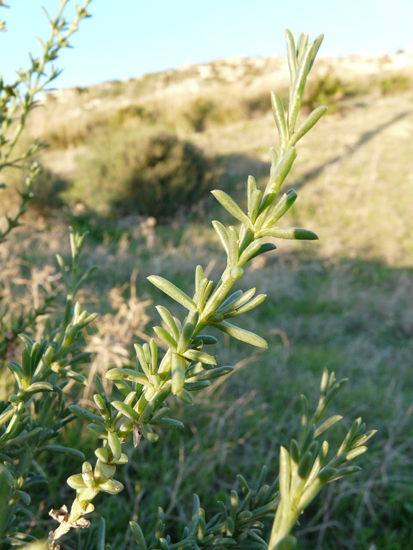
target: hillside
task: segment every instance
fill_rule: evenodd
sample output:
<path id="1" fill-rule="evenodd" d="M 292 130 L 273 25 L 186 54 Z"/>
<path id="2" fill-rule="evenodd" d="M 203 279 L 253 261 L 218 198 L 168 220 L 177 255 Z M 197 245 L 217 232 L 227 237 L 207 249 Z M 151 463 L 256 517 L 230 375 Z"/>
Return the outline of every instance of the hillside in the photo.
<path id="1" fill-rule="evenodd" d="M 289 185 L 300 190 L 299 206 L 293 211 L 296 223 L 310 226 L 321 235 L 316 249 L 321 256 L 363 257 L 383 261 L 390 265 L 411 266 L 413 261 L 412 226 L 409 210 L 413 197 L 413 163 L 409 147 L 413 129 L 412 105 L 413 75 L 413 56 L 402 52 L 391 56 L 377 57 L 321 58 L 311 73 L 306 99 L 307 109 L 322 103 L 330 106 L 327 114 L 314 130 L 310 141 L 303 141 L 298 148 L 298 158 Z M 263 182 L 268 172 L 268 149 L 275 138 L 274 124 L 270 112 L 269 89 L 285 92 L 288 82 L 286 58 L 221 59 L 211 63 L 183 67 L 122 82 L 111 82 L 85 89 L 60 90 L 43 96 L 41 108 L 34 111 L 28 133 L 43 138 L 52 145 L 43 155 L 42 162 L 54 172 L 69 180 L 76 179 L 75 158 L 86 151 L 95 136 L 105 131 L 120 135 L 129 128 L 152 125 L 162 128 L 196 144 L 217 164 L 222 175 L 220 184 L 234 188 L 251 173 Z"/>
<path id="2" fill-rule="evenodd" d="M 42 103 L 50 113 L 64 113 L 71 118 L 79 118 L 88 113 L 98 113 L 103 118 L 111 112 L 132 105 L 143 103 L 150 103 L 154 100 L 177 102 L 190 101 L 198 96 L 208 96 L 209 94 L 236 93 L 236 96 L 254 97 L 272 89 L 281 90 L 287 88 L 289 76 L 286 57 L 270 58 L 246 58 L 240 57 L 216 60 L 207 64 L 187 65 L 157 73 L 144 74 L 136 78 L 121 82 L 115 81 L 89 87 L 54 91 L 43 96 Z M 363 57 L 353 56 L 342 58 L 319 58 L 312 72 L 312 79 L 323 77 L 327 74 L 337 77 L 346 84 L 352 83 L 356 87 L 381 84 L 385 85 L 389 78 L 399 75 L 411 77 L 413 73 L 413 54 L 401 52 L 392 55 Z M 44 132 L 47 126 L 43 115 L 39 114 L 37 120 L 44 123 L 39 128 L 40 133 Z M 58 125 L 62 120 L 53 120 L 52 123 Z"/>

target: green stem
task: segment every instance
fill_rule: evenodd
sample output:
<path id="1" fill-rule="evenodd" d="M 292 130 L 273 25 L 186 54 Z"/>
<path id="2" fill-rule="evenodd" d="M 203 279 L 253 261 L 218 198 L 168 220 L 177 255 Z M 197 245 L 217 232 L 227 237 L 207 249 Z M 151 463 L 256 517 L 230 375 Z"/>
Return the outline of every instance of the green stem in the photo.
<path id="1" fill-rule="evenodd" d="M 71 312 L 73 300 L 72 294 L 68 294 L 66 300 L 66 305 L 64 314 L 62 322 L 61 333 L 58 342 L 57 347 L 56 360 L 63 350 L 62 346 L 65 338 L 65 334 L 69 323 Z"/>
<path id="2" fill-rule="evenodd" d="M 296 524 L 298 520 L 301 511 L 292 512 L 291 510 L 288 511 L 287 516 L 281 502 L 277 510 L 277 511 L 273 525 L 269 542 L 268 547 L 269 550 L 273 549 L 277 544 L 281 540 L 290 533 L 293 528 Z"/>

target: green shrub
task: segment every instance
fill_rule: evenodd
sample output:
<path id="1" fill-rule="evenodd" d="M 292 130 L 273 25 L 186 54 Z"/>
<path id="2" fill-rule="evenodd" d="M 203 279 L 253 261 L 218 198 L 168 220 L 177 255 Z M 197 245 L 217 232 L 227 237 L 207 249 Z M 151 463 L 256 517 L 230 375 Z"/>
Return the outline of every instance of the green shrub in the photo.
<path id="1" fill-rule="evenodd" d="M 304 97 L 303 106 L 308 108 L 311 111 L 319 105 L 325 105 L 330 108 L 327 111 L 330 115 L 338 110 L 340 101 L 346 98 L 354 96 L 355 92 L 354 86 L 343 82 L 343 81 L 338 77 L 328 73 L 315 79 L 309 84 Z"/>
<path id="2" fill-rule="evenodd" d="M 74 189 L 73 196 L 101 215 L 136 214 L 159 217 L 171 216 L 181 207 L 196 203 L 209 188 L 210 174 L 210 165 L 202 152 L 192 144 L 181 140 L 157 127 L 149 128 L 144 129 L 107 133 L 98 136 L 92 143 L 88 154 L 78 159 L 78 174 Z"/>
<path id="3" fill-rule="evenodd" d="M 396 94 L 405 91 L 409 86 L 410 82 L 409 78 L 405 75 L 390 75 L 385 78 L 378 81 L 378 87 L 380 92 L 383 96 Z"/>
<path id="4" fill-rule="evenodd" d="M 114 114 L 109 117 L 108 124 L 111 126 L 120 126 L 125 124 L 131 121 L 146 121 L 151 123 L 155 123 L 159 117 L 159 113 L 153 110 L 151 110 L 147 107 L 142 105 L 128 105 L 117 110 Z"/>
<path id="5" fill-rule="evenodd" d="M 199 97 L 192 102 L 188 109 L 182 114 L 192 129 L 196 132 L 201 132 L 211 127 L 221 126 L 243 120 L 248 118 L 248 108 L 244 101 L 232 96 L 229 98 L 223 95 L 218 95 L 214 98 L 204 97 Z"/>

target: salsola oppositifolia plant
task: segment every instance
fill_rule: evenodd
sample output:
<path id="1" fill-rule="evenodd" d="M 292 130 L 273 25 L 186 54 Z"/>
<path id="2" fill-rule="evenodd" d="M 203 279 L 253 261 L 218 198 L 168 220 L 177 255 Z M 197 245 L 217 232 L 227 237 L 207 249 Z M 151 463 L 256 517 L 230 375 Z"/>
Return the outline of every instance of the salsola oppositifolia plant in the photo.
<path id="1" fill-rule="evenodd" d="M 217 345 L 217 339 L 204 333 L 211 326 L 239 340 L 263 348 L 268 346 L 262 337 L 232 324 L 232 318 L 248 312 L 264 301 L 265 295 L 255 295 L 255 290 L 231 292 L 234 286 L 244 273 L 244 267 L 250 260 L 275 248 L 274 244 L 261 242 L 264 238 L 315 239 L 316 235 L 309 230 L 273 227 L 295 201 L 297 195 L 292 189 L 277 200 L 280 189 L 295 159 L 295 145 L 323 115 L 325 107 L 316 108 L 301 126 L 295 129 L 304 85 L 323 37 L 308 45 L 308 36 L 301 35 L 296 48 L 291 34 L 287 31 L 288 58 L 291 77 L 288 112 L 277 93 L 272 94 L 273 111 L 279 135 L 279 150 L 271 149 L 271 171 L 266 190 L 259 190 L 253 177 L 248 179 L 248 213 L 244 212 L 230 197 L 221 191 L 214 191 L 214 196 L 241 225 L 226 227 L 216 220 L 213 224 L 227 256 L 227 266 L 217 284 L 205 277 L 201 265 L 195 271 L 195 290 L 192 297 L 161 277 L 153 276 L 148 279 L 187 311 L 179 320 L 163 306 L 156 307 L 164 324 L 153 328 L 157 339 L 166 350 L 162 357 L 155 339 L 142 346 L 136 346 L 136 368 L 114 368 L 107 373 L 123 396 L 123 401 L 113 400 L 106 394 L 101 378 L 95 377 L 95 411 L 91 412 L 76 405 L 67 406 L 62 390 L 69 378 L 83 384 L 85 380 L 80 371 L 88 356 L 83 350 L 82 329 L 94 319 L 73 302 L 77 290 L 88 274 L 78 275 L 78 260 L 84 237 L 71 232 L 72 262 L 68 273 L 62 259 L 58 259 L 66 290 L 66 302 L 63 317 L 47 323 L 41 343 L 25 335 L 21 336 L 24 344 L 21 360 L 7 363 L 16 380 L 16 390 L 0 408 L 0 541 L 16 545 L 31 540 L 19 531 L 20 513 L 31 499 L 26 491 L 42 480 L 30 471 L 34 456 L 43 450 L 81 455 L 78 451 L 48 444 L 64 424 L 77 416 L 90 422 L 87 429 L 88 434 L 102 442 L 95 451 L 96 465 L 84 461 L 82 472 L 69 477 L 68 483 L 77 493 L 69 511 L 66 505 L 49 513 L 60 524 L 48 539 L 49 548 L 59 548 L 59 539 L 72 528 L 86 528 L 91 524 L 84 516 L 94 510 L 93 500 L 101 492 L 117 495 L 124 487 L 114 479 L 116 467 L 126 463 L 128 459 L 121 445 L 130 437 L 137 446 L 142 436 L 148 442 L 156 441 L 160 435 L 154 429 L 178 429 L 184 427 L 180 420 L 170 418 L 165 401 L 171 395 L 187 403 L 193 403 L 193 393 L 210 385 L 210 381 L 230 373 L 233 367 L 217 365 L 215 356 L 204 351 L 204 346 Z M 338 450 L 328 457 L 329 446 L 327 441 L 320 442 L 320 436 L 341 418 L 337 415 L 322 421 L 326 407 L 344 382 L 336 382 L 335 375 L 324 370 L 321 382 L 321 393 L 315 412 L 309 415 L 306 398 L 302 397 L 301 429 L 298 438 L 291 440 L 290 449 L 280 448 L 279 477 L 266 484 L 267 469 L 263 467 L 256 488 L 251 488 L 242 476 L 237 476 L 242 492 L 231 491 L 229 510 L 221 502 L 218 513 L 209 520 L 194 494 L 192 518 L 179 541 L 172 541 L 164 532 L 164 515 L 161 508 L 152 533 L 143 533 L 137 522 L 130 522 L 138 550 L 191 548 L 288 549 L 295 547 L 295 538 L 290 534 L 299 516 L 326 483 L 357 471 L 357 466 L 347 466 L 348 462 L 366 450 L 364 444 L 374 432 L 366 432 L 360 418 L 355 421 Z M 15 108 L 8 98 L 18 97 L 18 85 L 31 79 L 22 80 L 12 87 L 2 86 L 2 117 L 12 125 Z M 52 39 L 71 29 L 60 15 L 51 21 Z M 95 547 L 105 548 L 104 523 L 101 519 Z M 262 520 L 274 519 L 268 543 L 265 539 Z M 44 47 L 45 59 L 54 57 L 53 40 Z M 36 172 L 34 166 L 22 200 L 29 200 L 31 182 Z M 33 59 L 33 75 L 44 64 Z M 31 153 L 16 159 L 16 165 L 30 157 Z M 21 133 L 19 129 L 10 143 L 14 146 Z M 85 8 L 79 8 L 78 18 L 86 17 Z M 20 113 L 30 111 L 22 102 Z M 8 221 L 10 229 L 19 221 Z"/>
<path id="2" fill-rule="evenodd" d="M 264 191 L 259 190 L 253 176 L 248 179 L 248 210 L 246 214 L 224 191 L 212 191 L 215 198 L 240 224 L 239 228 L 224 225 L 217 221 L 212 222 L 227 256 L 227 265 L 217 284 L 204 275 L 203 267 L 197 266 L 195 273 L 195 290 L 192 297 L 169 281 L 159 276 L 149 276 L 149 281 L 188 311 L 178 320 L 164 306 L 156 306 L 164 326 L 154 326 L 155 335 L 167 350 L 161 358 L 155 338 L 142 346 L 136 345 L 136 368 L 113 368 L 106 375 L 122 393 L 125 399 L 112 401 L 106 393 L 99 377 L 95 377 L 95 411 L 91 412 L 75 405 L 69 407 L 72 413 L 90 422 L 87 429 L 89 434 L 102 442 L 95 452 L 97 463 L 84 462 L 82 472 L 69 477 L 68 483 L 77 493 L 70 510 L 65 506 L 50 513 L 61 525 L 48 537 L 51 547 L 57 547 L 60 537 L 73 527 L 88 527 L 90 522 L 83 517 L 94 510 L 93 500 L 101 492 L 117 494 L 124 488 L 115 478 L 116 467 L 126 463 L 129 458 L 122 451 L 122 443 L 130 436 L 138 446 L 141 436 L 150 443 L 159 439 L 156 428 L 177 429 L 184 427 L 181 421 L 168 417 L 170 410 L 164 403 L 170 395 L 190 404 L 194 403 L 193 393 L 210 385 L 210 381 L 233 371 L 231 366 L 217 366 L 216 357 L 204 351 L 204 346 L 217 345 L 217 340 L 204 332 L 213 327 L 239 340 L 261 348 L 267 347 L 265 339 L 232 323 L 232 318 L 247 313 L 264 301 L 266 295 L 255 295 L 255 288 L 245 292 L 232 290 L 237 281 L 243 277 L 245 265 L 253 258 L 274 249 L 275 244 L 262 242 L 266 237 L 290 239 L 317 239 L 310 230 L 273 227 L 296 201 L 297 193 L 292 190 L 277 198 L 296 156 L 295 144 L 316 124 L 327 108 L 323 106 L 317 107 L 296 130 L 297 118 L 307 77 L 322 41 L 322 35 L 309 45 L 307 35 L 300 35 L 296 49 L 292 34 L 287 30 L 288 61 L 291 76 L 289 102 L 287 113 L 279 94 L 271 93 L 273 112 L 279 135 L 279 150 L 270 149 L 271 169 L 269 180 Z M 335 416 L 322 420 L 328 404 L 346 380 L 336 381 L 334 374 L 324 370 L 322 377 L 318 405 L 313 415 L 309 414 L 306 397 L 302 397 L 301 429 L 297 439 L 292 439 L 288 450 L 282 446 L 280 453 L 279 477 L 266 485 L 266 470 L 264 466 L 255 492 L 242 477 L 238 477 L 243 497 L 231 490 L 229 511 L 221 502 L 219 512 L 210 519 L 206 518 L 198 498 L 194 496 L 192 518 L 180 541 L 173 541 L 165 535 L 162 509 L 152 534 L 144 534 L 136 522 L 130 523 L 139 550 L 155 549 L 170 550 L 181 548 L 252 548 L 289 549 L 295 547 L 295 538 L 290 534 L 300 515 L 326 483 L 358 471 L 359 467 L 346 464 L 365 451 L 365 443 L 375 432 L 365 432 L 365 426 L 359 418 L 355 421 L 337 451 L 328 459 L 329 445 L 327 440 L 320 440 L 320 436 L 342 417 Z M 275 517 L 268 544 L 262 537 L 262 519 Z"/>
<path id="3" fill-rule="evenodd" d="M 0 346 L 1 398 L 8 389 L 8 378 L 5 371 L 6 363 L 15 380 L 14 389 L 0 405 L 0 548 L 24 544 L 34 538 L 22 531 L 22 519 L 29 514 L 30 493 L 36 485 L 46 482 L 43 476 L 33 471 L 34 459 L 42 452 L 64 452 L 83 458 L 78 450 L 49 444 L 59 433 L 61 427 L 72 419 L 63 397 L 62 388 L 70 380 L 86 384 L 86 379 L 77 370 L 89 354 L 83 352 L 82 331 L 96 316 L 81 312 L 79 304 L 74 305 L 75 294 L 90 271 L 79 277 L 77 271 L 79 255 L 84 238 L 71 232 L 72 263 L 68 275 L 62 257 L 57 257 L 66 289 L 65 311 L 62 317 L 51 318 L 46 324 L 42 341 L 37 343 L 28 334 L 34 334 L 39 318 L 50 311 L 55 295 L 45 294 L 33 308 L 26 308 L 19 303 L 18 296 L 13 296 L 13 303 L 7 303 L 2 293 L 0 307 Z M 30 57 L 30 66 L 28 70 L 19 69 L 15 80 L 7 85 L 0 76 L 0 170 L 17 170 L 27 174 L 23 188 L 17 191 L 19 198 L 15 214 L 6 216 L 0 234 L 0 243 L 5 242 L 13 230 L 20 225 L 20 220 L 34 194 L 32 190 L 33 181 L 39 172 L 39 165 L 33 161 L 34 156 L 45 144 L 36 140 L 25 149 L 17 150 L 28 115 L 37 105 L 36 96 L 53 82 L 61 72 L 53 66 L 61 50 L 70 46 L 69 39 L 78 28 L 80 21 L 88 16 L 87 9 L 90 0 L 85 0 L 84 6 L 75 6 L 75 17 L 69 22 L 62 13 L 70 1 L 60 0 L 57 15 L 48 18 L 50 30 L 49 38 L 44 42 L 40 40 L 41 58 Z M 20 362 L 11 361 L 19 347 L 19 337 L 24 347 Z M 5 22 L 0 20 L 0 30 L 5 30 Z M 9 7 L 1 1 L 0 7 Z"/>

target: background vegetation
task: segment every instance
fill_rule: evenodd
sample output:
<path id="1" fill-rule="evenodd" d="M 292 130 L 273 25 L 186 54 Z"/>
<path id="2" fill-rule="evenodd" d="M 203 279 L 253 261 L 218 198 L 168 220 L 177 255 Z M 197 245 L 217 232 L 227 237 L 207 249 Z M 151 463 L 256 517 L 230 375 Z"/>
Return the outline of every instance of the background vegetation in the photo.
<path id="1" fill-rule="evenodd" d="M 163 505 L 171 529 L 180 530 L 190 511 L 194 487 L 206 508 L 212 508 L 234 486 L 237 472 L 250 479 L 251 464 L 265 463 L 274 477 L 279 465 L 275 461 L 280 444 L 285 444 L 298 424 L 299 393 L 311 393 L 325 367 L 351 379 L 335 404 L 350 417 L 361 415 L 370 427 L 378 428 L 358 478 L 332 485 L 324 499 L 313 504 L 299 536 L 299 549 L 370 549 L 403 550 L 412 546 L 413 494 L 412 362 L 413 304 L 413 251 L 411 209 L 413 195 L 411 143 L 413 124 L 411 63 L 399 70 L 394 60 L 371 61 L 372 73 L 360 77 L 367 60 L 352 59 L 336 65 L 336 73 L 327 72 L 328 59 L 311 78 L 306 103 L 310 109 L 320 103 L 330 104 L 330 114 L 314 128 L 310 141 L 303 140 L 289 185 L 300 190 L 298 207 L 289 216 L 288 225 L 308 227 L 319 235 L 320 243 L 282 243 L 275 254 L 253 262 L 243 284 L 269 296 L 247 328 L 265 335 L 271 347 L 248 356 L 245 346 L 226 341 L 226 364 L 235 364 L 236 370 L 224 384 L 217 381 L 186 414 L 192 416 L 183 433 L 169 433 L 152 449 L 140 444 L 122 475 L 126 491 L 99 503 L 99 511 L 107 520 L 108 539 L 128 546 L 127 522 L 138 517 L 141 524 L 154 522 L 157 504 Z M 269 170 L 268 147 L 275 135 L 269 107 L 269 87 L 286 89 L 283 60 L 259 60 L 248 63 L 226 61 L 142 77 L 136 80 L 49 94 L 28 122 L 27 139 L 37 133 L 52 145 L 39 159 L 45 169 L 39 187 L 38 208 L 0 250 L 3 259 L 1 277 L 3 303 L 20 294 L 20 303 L 32 306 L 44 291 L 55 292 L 61 284 L 52 261 L 54 253 L 69 254 L 66 224 L 90 231 L 83 263 L 100 267 L 83 291 L 82 302 L 102 314 L 89 335 L 88 348 L 95 353 L 89 376 L 130 361 L 132 343 L 148 338 L 150 322 L 156 315 L 152 302 L 161 298 L 145 279 L 150 274 L 164 275 L 188 289 L 197 262 L 213 273 L 223 267 L 214 259 L 220 248 L 212 228 L 206 229 L 204 219 L 225 214 L 217 202 L 206 193 L 211 178 L 219 179 L 218 186 L 240 201 L 247 175 L 254 174 L 262 186 Z M 63 481 L 82 461 L 42 454 L 36 463 L 50 481 L 48 492 L 40 491 L 37 502 L 46 533 L 51 527 L 46 511 L 64 501 L 69 492 Z M 195 182 L 189 192 L 198 205 L 190 211 L 176 202 L 176 217 L 165 220 L 163 206 Z M 90 455 L 93 451 L 80 422 L 68 426 L 59 444 L 66 445 L 81 441 L 81 450 Z M 157 196 L 142 193 L 141 181 L 159 181 Z M 6 188 L 2 208 L 13 208 Z M 92 399 L 87 391 L 79 397 L 84 405 Z M 42 204 L 53 209 L 47 218 Z"/>

